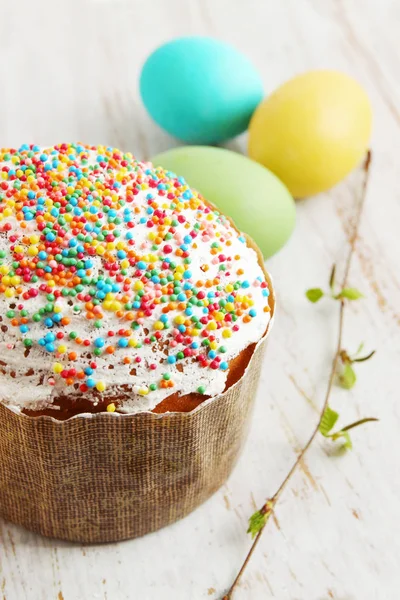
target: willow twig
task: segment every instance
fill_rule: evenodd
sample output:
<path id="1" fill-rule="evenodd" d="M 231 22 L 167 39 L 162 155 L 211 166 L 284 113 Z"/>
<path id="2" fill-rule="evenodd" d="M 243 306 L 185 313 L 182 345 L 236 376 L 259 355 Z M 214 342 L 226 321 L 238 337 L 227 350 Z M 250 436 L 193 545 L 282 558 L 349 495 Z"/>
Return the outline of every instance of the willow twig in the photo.
<path id="1" fill-rule="evenodd" d="M 306 453 L 317 435 L 324 415 L 329 403 L 330 396 L 339 364 L 342 347 L 342 341 L 344 321 L 344 317 L 346 302 L 342 297 L 340 300 L 336 349 L 333 359 L 325 396 L 318 420 L 308 440 L 298 455 L 294 463 L 273 496 L 266 501 L 259 511 L 260 514 L 266 516 L 265 522 L 258 532 L 242 565 L 235 579 L 228 592 L 221 600 L 231 600 L 233 594 L 248 564 L 266 526 L 268 522 L 268 518 L 273 511 L 276 504 L 292 477 L 303 460 Z M 361 192 L 357 206 L 355 222 L 350 240 L 350 246 L 345 265 L 341 289 L 347 288 L 348 279 L 352 260 L 358 235 L 361 218 L 364 207 L 369 176 L 371 160 L 371 151 L 368 151 L 363 166 L 364 177 Z"/>

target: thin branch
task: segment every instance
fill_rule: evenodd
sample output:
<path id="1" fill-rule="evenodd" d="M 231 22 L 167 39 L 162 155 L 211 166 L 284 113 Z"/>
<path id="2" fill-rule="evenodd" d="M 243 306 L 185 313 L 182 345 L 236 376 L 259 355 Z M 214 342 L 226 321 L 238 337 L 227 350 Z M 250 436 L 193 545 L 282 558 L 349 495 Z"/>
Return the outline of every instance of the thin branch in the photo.
<path id="1" fill-rule="evenodd" d="M 260 512 L 264 514 L 271 511 L 276 504 L 291 478 L 295 472 L 318 433 L 325 411 L 328 405 L 337 370 L 341 352 L 344 321 L 345 305 L 345 299 L 340 299 L 337 342 L 336 349 L 333 359 L 325 396 L 318 421 L 315 426 L 307 442 L 300 452 L 297 458 L 272 498 L 271 498 L 261 507 Z M 350 240 L 350 248 L 346 260 L 341 289 L 345 288 L 347 284 L 352 260 L 358 235 L 361 218 L 364 207 L 369 176 L 371 160 L 371 153 L 370 149 L 367 153 L 363 166 L 364 176 L 360 197 L 358 202 L 354 228 Z M 231 600 L 233 594 L 244 572 L 268 522 L 268 518 L 257 534 L 253 542 L 242 566 L 231 587 L 222 600 Z"/>

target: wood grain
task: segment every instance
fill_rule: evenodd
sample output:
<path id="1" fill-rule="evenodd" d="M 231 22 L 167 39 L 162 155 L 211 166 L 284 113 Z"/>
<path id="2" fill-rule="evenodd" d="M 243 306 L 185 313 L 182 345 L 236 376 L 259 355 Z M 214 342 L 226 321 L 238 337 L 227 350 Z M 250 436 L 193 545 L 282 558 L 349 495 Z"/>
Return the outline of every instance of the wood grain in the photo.
<path id="1" fill-rule="evenodd" d="M 2 3 L 0 26 L 0 129 L 2 146 L 16 146 L 25 141 L 46 144 L 76 140 L 115 145 L 145 158 L 178 144 L 150 122 L 141 105 L 137 89 L 138 70 L 146 56 L 156 45 L 176 35 L 207 34 L 221 37 L 246 53 L 261 71 L 267 92 L 301 70 L 325 67 L 341 69 L 357 77 L 370 94 L 375 113 L 374 163 L 360 239 L 350 281 L 364 292 L 367 298 L 353 306 L 345 327 L 345 345 L 351 351 L 364 339 L 367 349 L 379 349 L 372 362 L 358 365 L 359 382 L 353 392 L 335 391 L 333 403 L 346 423 L 362 416 L 377 415 L 382 421 L 354 432 L 354 452 L 338 456 L 327 442 L 319 439 L 284 496 L 273 525 L 263 539 L 236 596 L 238 600 L 393 600 L 397 599 L 400 544 L 398 510 L 400 491 L 397 458 L 400 405 L 398 399 L 400 300 L 400 179 L 397 171 L 400 149 L 400 46 L 398 42 L 400 7 L 396 0 L 307 0 L 299 1 L 158 0 L 145 4 L 137 0 L 38 0 Z M 310 306 L 304 298 L 305 288 L 325 283 L 332 263 L 344 257 L 353 210 L 352 197 L 358 182 L 356 173 L 331 192 L 299 203 L 297 229 L 287 246 L 268 263 L 278 291 L 280 308 L 266 357 L 250 439 L 230 481 L 193 515 L 156 534 L 116 545 L 82 547 L 41 538 L 4 522 L 0 523 L 0 600 L 33 600 L 218 599 L 230 583 L 249 545 L 245 532 L 248 517 L 278 485 L 310 431 L 320 404 L 334 342 L 334 318 L 329 304 Z M 233 150 L 245 150 L 245 135 L 226 145 Z"/>

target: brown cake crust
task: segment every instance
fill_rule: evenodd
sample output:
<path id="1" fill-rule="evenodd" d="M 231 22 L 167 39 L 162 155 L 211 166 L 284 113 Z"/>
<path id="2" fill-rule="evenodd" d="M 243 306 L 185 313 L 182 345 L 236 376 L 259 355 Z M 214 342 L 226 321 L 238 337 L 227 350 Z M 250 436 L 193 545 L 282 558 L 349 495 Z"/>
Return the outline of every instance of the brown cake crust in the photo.
<path id="1" fill-rule="evenodd" d="M 96 413 L 105 412 L 110 402 L 110 398 L 104 398 L 99 394 L 94 397 L 90 398 L 86 396 L 60 396 L 56 398 L 51 406 L 40 410 L 34 410 L 24 409 L 22 412 L 26 415 L 33 417 L 50 416 L 58 420 L 66 420 L 81 413 Z M 169 396 L 162 401 L 154 408 L 152 412 L 159 414 L 170 412 L 189 412 L 193 410 L 210 396 L 194 393 L 182 395 L 176 393 Z M 241 378 L 255 350 L 256 344 L 251 344 L 230 362 L 225 391 L 229 388 Z M 117 395 L 113 400 L 117 411 L 121 400 Z"/>

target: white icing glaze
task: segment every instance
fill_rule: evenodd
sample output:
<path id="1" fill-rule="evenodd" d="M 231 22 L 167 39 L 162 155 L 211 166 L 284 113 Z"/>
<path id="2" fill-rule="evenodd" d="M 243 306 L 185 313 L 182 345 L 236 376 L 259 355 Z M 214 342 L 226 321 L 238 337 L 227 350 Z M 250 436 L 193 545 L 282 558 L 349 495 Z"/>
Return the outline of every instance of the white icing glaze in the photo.
<path id="1" fill-rule="evenodd" d="M 130 413 L 152 409 L 163 399 L 173 393 L 188 394 L 203 386 L 206 396 L 215 396 L 222 392 L 226 384 L 227 371 L 220 368 L 202 367 L 195 354 L 205 354 L 202 335 L 192 337 L 191 343 L 199 343 L 199 349 L 191 348 L 193 354 L 169 365 L 167 357 L 184 351 L 188 340 L 176 341 L 179 316 L 187 320 L 207 318 L 209 307 L 189 304 L 191 289 L 181 291 L 174 308 L 167 313 L 162 312 L 170 300 L 154 304 L 154 299 L 161 296 L 156 279 L 145 283 L 144 289 L 147 305 L 151 307 L 135 331 L 130 328 L 131 323 L 99 305 L 103 315 L 100 327 L 96 328 L 93 319 L 86 318 L 85 301 L 60 296 L 54 303 L 61 316 L 70 320 L 68 325 L 53 324 L 51 328 L 45 327 L 44 318 L 39 322 L 32 321 L 32 316 L 48 303 L 45 292 L 39 292 L 36 297 L 24 300 L 18 292 L 18 284 L 6 286 L 17 294 L 12 299 L 0 292 L 0 385 L 2 401 L 12 407 L 39 409 L 48 405 L 59 395 L 84 393 L 78 387 L 91 379 L 105 385 L 105 390 L 94 394 L 110 397 L 124 395 L 120 411 Z M 193 191 L 193 201 L 200 206 L 190 206 L 190 198 L 180 202 L 157 194 L 159 188 L 141 189 L 126 205 L 118 207 L 116 198 L 127 199 L 133 182 L 129 181 L 116 189 L 112 203 L 116 216 L 123 218 L 129 208 L 130 229 L 123 222 L 115 228 L 121 232 L 122 251 L 134 250 L 138 256 L 135 260 L 149 263 L 149 255 L 154 255 L 153 268 L 164 273 L 183 275 L 179 270 L 190 269 L 191 276 L 180 281 L 206 294 L 219 294 L 214 300 L 228 301 L 231 317 L 241 311 L 235 322 L 226 320 L 225 307 L 212 310 L 212 321 L 218 329 L 206 331 L 214 336 L 215 354 L 226 364 L 250 344 L 259 341 L 265 332 L 270 318 L 268 310 L 268 289 L 255 252 L 227 219 L 212 209 Z M 14 209 L 3 212 L 9 200 L 4 192 L 0 190 L 0 249 L 5 256 L 0 261 L 0 269 L 12 269 L 16 245 L 22 245 L 25 256 L 30 243 L 23 241 L 23 236 L 41 235 L 35 219 L 24 221 L 26 228 L 22 230 Z M 161 241 L 157 249 L 152 248 L 154 241 L 149 239 L 156 226 L 148 227 L 146 222 L 153 217 L 148 198 L 149 192 L 153 195 L 163 219 L 175 219 L 178 215 L 172 203 L 178 204 L 180 222 L 174 229 L 171 239 Z M 177 182 L 175 176 L 168 177 L 161 169 L 154 170 L 150 165 L 136 162 L 130 155 L 124 159 L 134 166 L 145 181 L 155 176 L 165 184 Z M 90 284 L 84 285 L 83 296 L 90 289 L 100 290 L 92 283 L 105 271 L 105 257 L 98 255 L 89 258 L 85 251 L 85 260 L 90 259 Z M 54 371 L 54 364 L 82 373 L 93 361 L 97 366 L 93 373 L 67 386 L 63 377 Z M 7 312 L 13 310 L 20 321 L 20 306 L 28 311 L 28 332 L 22 333 L 19 326 L 13 326 Z M 130 330 L 132 336 L 142 347 L 118 347 L 119 329 Z M 127 294 L 137 298 L 137 266 L 129 265 L 124 276 L 131 280 Z M 56 335 L 58 331 L 64 333 L 64 338 L 53 342 L 54 352 L 39 346 L 39 340 L 49 333 Z M 98 164 L 98 155 L 107 155 L 107 150 L 102 147 L 88 151 L 81 147 L 89 158 L 83 168 Z M 162 318 L 168 318 L 169 328 L 160 330 L 160 339 L 146 344 L 146 338 L 156 334 L 155 324 Z M 176 256 L 174 251 L 182 245 L 187 246 L 191 263 L 185 266 L 183 257 Z M 76 239 L 68 223 L 64 227 L 63 247 L 69 249 L 70 239 Z M 38 190 L 35 201 L 41 196 L 46 199 L 46 214 L 55 206 L 46 190 Z M 37 282 L 22 282 L 23 293 L 38 288 L 45 281 L 40 277 Z M 105 341 L 101 356 L 93 356 L 94 343 L 99 337 Z M 68 338 L 71 330 L 88 343 L 87 347 Z M 181 180 L 177 188 L 180 199 L 189 189 Z M 15 167 L 1 152 L 0 172 L 4 166 Z M 94 179 L 106 181 L 109 176 L 102 167 Z M 119 267 L 124 259 L 117 256 L 118 248 L 109 250 Z M 159 387 L 165 375 L 173 382 L 173 387 Z M 175 263 L 175 269 L 165 269 L 165 256 Z M 111 342 L 116 348 L 112 355 L 103 351 Z M 49 154 L 54 148 L 35 151 L 34 155 Z M 183 240 L 192 232 L 197 233 L 190 244 Z M 61 173 L 66 174 L 70 163 L 61 163 Z M 108 222 L 104 212 L 98 221 L 102 226 Z M 33 341 L 30 349 L 23 346 L 26 337 Z M 77 352 L 77 360 L 68 360 L 69 352 Z M 121 301 L 123 291 L 115 293 L 114 301 Z M 133 234 L 133 243 L 128 245 L 126 233 Z M 167 255 L 163 250 L 167 244 L 173 250 Z M 64 345 L 67 351 L 60 354 L 57 349 Z M 239 289 L 230 291 L 227 285 L 235 285 Z M 52 156 L 52 160 L 59 159 L 58 150 Z M 56 283 L 52 291 L 65 287 Z M 213 244 L 218 243 L 219 247 L 213 255 Z M 96 204 L 96 200 L 87 203 L 87 208 Z M 222 337 L 228 329 L 232 337 Z M 105 240 L 98 243 L 96 247 L 108 244 Z M 254 316 L 249 319 L 249 310 L 255 311 Z M 83 216 L 92 214 L 83 208 Z M 113 175 L 121 171 L 120 163 Z M 184 311 L 178 304 L 185 301 Z M 202 287 L 196 286 L 198 281 L 204 282 Z M 199 332 L 209 326 L 205 322 Z M 187 331 L 180 335 L 188 339 Z M 28 156 L 23 150 L 19 156 Z M 124 364 L 125 357 L 132 361 Z M 97 215 L 104 206 L 99 205 Z M 148 389 L 152 383 L 156 390 Z M 131 308 L 137 317 L 137 309 Z M 206 280 L 212 283 L 205 287 Z M 187 305 L 189 314 L 184 314 Z"/>

